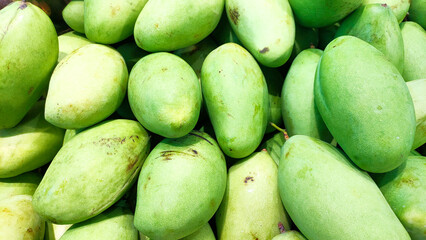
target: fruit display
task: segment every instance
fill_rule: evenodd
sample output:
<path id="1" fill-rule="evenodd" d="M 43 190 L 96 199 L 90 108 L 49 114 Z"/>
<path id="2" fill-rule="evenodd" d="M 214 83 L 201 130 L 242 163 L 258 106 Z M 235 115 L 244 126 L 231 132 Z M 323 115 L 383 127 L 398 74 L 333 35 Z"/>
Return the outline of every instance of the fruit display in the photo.
<path id="1" fill-rule="evenodd" d="M 135 0 L 0 0 L 0 240 L 340 240 L 426 240 L 426 0 Z"/>

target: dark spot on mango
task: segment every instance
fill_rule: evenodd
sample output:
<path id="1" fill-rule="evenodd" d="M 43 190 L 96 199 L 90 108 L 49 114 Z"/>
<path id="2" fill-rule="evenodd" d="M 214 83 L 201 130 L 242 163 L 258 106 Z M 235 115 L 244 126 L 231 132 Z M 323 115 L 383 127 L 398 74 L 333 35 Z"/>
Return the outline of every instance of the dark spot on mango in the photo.
<path id="1" fill-rule="evenodd" d="M 248 176 L 244 179 L 244 183 L 247 184 L 249 181 L 254 182 L 254 177 L 250 176 Z"/>
<path id="2" fill-rule="evenodd" d="M 216 204 L 214 199 L 213 198 L 210 202 L 210 206 L 213 208 L 217 207 L 215 206 Z"/>
<path id="3" fill-rule="evenodd" d="M 164 72 L 168 70 L 168 68 L 162 68 L 161 70 Z"/>
<path id="4" fill-rule="evenodd" d="M 269 48 L 268 47 L 265 47 L 261 50 L 258 51 L 262 54 L 265 53 L 269 51 Z"/>
<path id="5" fill-rule="evenodd" d="M 28 228 L 27 231 L 29 233 L 33 232 L 33 229 L 32 228 Z"/>
<path id="6" fill-rule="evenodd" d="M 33 92 L 34 88 L 35 87 L 31 87 L 28 92 L 28 96 L 29 95 Z"/>
<path id="7" fill-rule="evenodd" d="M 286 159 L 289 155 L 289 151 L 287 151 L 287 153 L 285 155 Z"/>
<path id="8" fill-rule="evenodd" d="M 194 133 L 189 133 L 189 135 L 195 136 L 200 138 L 206 141 L 210 144 L 213 145 L 213 143 L 209 141 L 209 140 L 204 137 Z"/>
<path id="9" fill-rule="evenodd" d="M 133 169 L 133 168 L 136 164 L 138 159 L 137 155 L 136 157 L 132 158 L 129 157 L 128 159 L 129 163 L 127 166 L 127 167 L 126 171 L 128 172 Z"/>
<path id="10" fill-rule="evenodd" d="M 196 154 L 198 154 L 198 152 L 196 150 L 192 149 L 192 152 Z"/>
<path id="11" fill-rule="evenodd" d="M 164 162 L 165 161 L 173 160 L 169 157 L 165 157 L 167 158 L 164 158 Z"/>
<path id="12" fill-rule="evenodd" d="M 239 15 L 238 8 L 233 8 L 235 9 L 229 9 L 229 16 L 232 22 L 236 25 L 238 24 L 240 13 Z"/>
<path id="13" fill-rule="evenodd" d="M 258 236 L 257 238 L 256 235 L 250 232 L 250 236 L 251 235 L 253 240 L 258 240 Z"/>
<path id="14" fill-rule="evenodd" d="M 26 8 L 27 7 L 27 3 L 25 2 L 21 2 L 21 6 L 20 4 L 19 9 L 21 9 L 21 10 Z"/>
<path id="15" fill-rule="evenodd" d="M 387 4 L 385 3 L 380 5 L 383 7 L 387 7 Z"/>

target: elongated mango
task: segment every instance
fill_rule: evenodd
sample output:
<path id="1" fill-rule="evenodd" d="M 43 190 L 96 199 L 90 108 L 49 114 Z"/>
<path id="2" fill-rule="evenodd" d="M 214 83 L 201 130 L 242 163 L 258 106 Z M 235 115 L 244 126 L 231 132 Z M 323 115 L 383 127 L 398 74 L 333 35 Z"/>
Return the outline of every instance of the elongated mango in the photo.
<path id="1" fill-rule="evenodd" d="M 426 79 L 418 79 L 420 80 L 415 80 L 407 82 L 407 86 L 410 92 L 413 102 L 415 111 L 416 119 L 416 129 L 414 141 L 412 149 L 416 149 L 426 143 L 426 85 Z"/>
<path id="2" fill-rule="evenodd" d="M 418 23 L 408 21 L 400 24 L 404 45 L 404 71 L 402 75 L 405 81 L 409 81 L 426 78 L 426 64 L 424 64 L 426 57 L 426 32 Z"/>
<path id="3" fill-rule="evenodd" d="M 82 0 L 72 0 L 71 2 L 67 4 L 67 6 L 63 9 L 62 14 L 64 20 L 70 28 L 71 28 L 75 31 L 80 33 L 84 33 L 84 1 Z"/>
<path id="4" fill-rule="evenodd" d="M 410 2 L 414 2 L 414 0 L 364 0 L 362 5 L 375 4 L 380 4 L 389 6 L 399 23 L 403 21 L 404 17 L 405 18 L 410 7 Z M 411 10 L 410 12 L 410 17 L 411 15 Z"/>

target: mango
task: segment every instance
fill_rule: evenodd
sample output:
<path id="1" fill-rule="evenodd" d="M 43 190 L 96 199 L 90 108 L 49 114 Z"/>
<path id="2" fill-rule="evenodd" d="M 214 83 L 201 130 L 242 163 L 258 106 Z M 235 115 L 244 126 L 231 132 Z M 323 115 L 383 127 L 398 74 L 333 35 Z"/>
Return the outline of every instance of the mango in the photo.
<path id="1" fill-rule="evenodd" d="M 239 40 L 234 31 L 233 31 L 227 16 L 226 11 L 223 11 L 222 17 L 221 18 L 217 26 L 211 35 L 217 44 L 221 45 L 227 43 L 232 42 L 237 44 L 242 45 L 242 44 Z"/>
<path id="2" fill-rule="evenodd" d="M 397 20 L 400 24 L 406 16 L 408 11 L 409 11 L 410 6 L 410 2 L 412 2 L 415 0 L 364 0 L 362 5 L 375 4 L 379 4 L 386 5 L 390 8 L 397 19 Z M 411 12 L 410 10 L 410 14 L 411 16 Z"/>
<path id="3" fill-rule="evenodd" d="M 261 147 L 262 150 L 265 149 L 277 165 L 279 164 L 279 160 L 281 155 L 281 149 L 284 144 L 286 140 L 285 135 L 282 133 L 284 132 L 279 132 L 275 134 L 270 138 L 263 143 Z"/>
<path id="4" fill-rule="evenodd" d="M 54 224 L 50 222 L 46 222 L 46 228 L 45 233 L 44 240 L 59 240 L 62 236 L 72 225 L 70 224 L 64 225 L 60 225 Z"/>
<path id="5" fill-rule="evenodd" d="M 34 208 L 42 217 L 56 224 L 72 224 L 84 221 L 99 214 L 117 201 L 131 186 L 136 179 L 149 150 L 149 137 L 147 133 L 138 122 L 130 120 L 114 120 L 101 123 L 76 135 L 62 147 L 49 167 L 35 193 L 33 202 Z"/>
<path id="6" fill-rule="evenodd" d="M 31 171 L 44 165 L 51 161 L 59 150 L 62 144 L 62 140 L 64 136 L 64 130 L 56 127 L 47 122 L 44 118 L 44 101 L 39 101 L 34 106 L 17 126 L 13 128 L 0 130 L 0 178 L 7 178 L 16 176 L 23 173 Z"/>
<path id="7" fill-rule="evenodd" d="M 272 238 L 272 240 L 306 240 L 306 238 L 298 232 L 293 230 L 289 231 L 287 231 Z"/>
<path id="8" fill-rule="evenodd" d="M 408 18 L 409 20 L 417 23 L 425 29 L 426 27 L 426 0 L 411 0 L 411 4 L 410 5 Z"/>
<path id="9" fill-rule="evenodd" d="M 220 19 L 224 5 L 224 0 L 201 0 L 197 1 L 187 0 L 176 1 L 174 0 L 150 0 L 143 9 L 137 19 L 134 30 L 134 34 L 137 45 L 141 48 L 149 52 L 166 51 L 172 51 L 193 45 L 199 42 L 210 34 L 216 27 Z"/>
<path id="10" fill-rule="evenodd" d="M 315 103 L 329 131 L 352 161 L 362 169 L 374 173 L 380 173 L 393 170 L 405 161 L 411 149 L 414 138 L 416 124 L 413 103 L 407 87 L 397 68 L 378 50 L 369 44 L 355 37 L 349 36 L 342 36 L 332 41 L 326 48 L 317 68 L 314 90 Z"/>
<path id="11" fill-rule="evenodd" d="M 203 94 L 209 116 L 220 147 L 225 154 L 233 158 L 242 158 L 251 154 L 259 145 L 266 129 L 269 111 L 269 99 L 266 81 L 259 66 L 249 52 L 237 44 L 231 43 L 227 43 L 217 48 L 208 55 L 203 64 L 201 74 L 201 82 Z"/>
<path id="12" fill-rule="evenodd" d="M 208 222 L 205 225 L 194 233 L 188 236 L 181 239 L 182 240 L 216 240 L 215 236 Z"/>
<path id="13" fill-rule="evenodd" d="M 65 133 L 63 141 L 63 146 L 66 143 L 77 134 L 84 130 L 85 129 L 67 129 L 65 132 Z"/>
<path id="14" fill-rule="evenodd" d="M 288 62 L 292 62 L 299 53 L 306 49 L 319 47 L 318 46 L 319 42 L 319 35 L 318 30 L 317 30 L 313 28 L 309 28 L 303 27 L 298 24 L 295 24 L 295 39 L 293 48 L 292 53 Z"/>
<path id="15" fill-rule="evenodd" d="M 278 126 L 282 125 L 283 121 L 281 111 L 281 90 L 284 80 L 283 76 L 281 74 L 277 69 L 271 68 L 261 67 L 262 71 L 264 75 L 267 85 L 269 98 L 269 106 L 268 122 L 265 133 L 270 133 L 276 130 L 270 123 L 273 123 Z"/>
<path id="16" fill-rule="evenodd" d="M 218 209 L 224 195 L 226 186 L 226 165 L 224 157 L 215 140 L 205 133 L 193 131 L 184 137 L 176 139 L 164 139 L 152 150 L 144 164 L 138 180 L 137 201 L 134 224 L 137 229 L 145 235 L 152 239 L 177 239 L 185 237 L 195 232 L 205 225 Z"/>
<path id="17" fill-rule="evenodd" d="M 42 95 L 46 89 L 52 72 L 56 64 L 58 57 L 58 38 L 54 27 L 48 16 L 39 8 L 30 3 L 19 1 L 10 4 L 6 7 L 0 10 L 0 68 L 3 72 L 0 76 L 0 114 L 0 129 L 15 127 Z M 32 36 L 30 42 L 28 36 Z"/>
<path id="18" fill-rule="evenodd" d="M 42 178 L 41 174 L 34 172 L 28 172 L 17 176 L 9 178 L 0 179 L 0 201 L 11 197 L 17 195 L 28 195 L 32 196 L 34 193 Z"/>
<path id="19" fill-rule="evenodd" d="M 85 128 L 102 121 L 115 111 L 120 105 L 125 95 L 127 86 L 128 72 L 124 61 L 120 54 L 113 49 L 106 46 L 95 44 L 90 44 L 78 49 L 65 57 L 58 65 L 55 69 L 51 79 L 46 101 L 45 117 L 47 121 L 58 127 L 69 129 Z"/>
<path id="20" fill-rule="evenodd" d="M 421 26 L 414 22 L 404 22 L 400 24 L 402 37 L 404 44 L 404 71 L 402 75 L 405 81 L 409 81 L 426 78 L 426 64 L 424 64 L 426 57 L 426 32 Z"/>
<path id="21" fill-rule="evenodd" d="M 124 43 L 118 46 L 116 50 L 121 54 L 124 59 L 126 63 L 127 69 L 130 71 L 137 62 L 143 57 L 149 54 L 149 53 L 139 48 L 134 41 Z"/>
<path id="22" fill-rule="evenodd" d="M 82 0 L 73 0 L 63 9 L 62 14 L 63 18 L 67 25 L 75 31 L 80 33 L 84 33 L 84 1 Z"/>
<path id="23" fill-rule="evenodd" d="M 122 0 L 118 1 L 114 0 L 84 0 L 84 30 L 88 39 L 95 42 L 105 44 L 111 44 L 119 42 L 127 38 L 133 34 L 133 30 L 137 19 L 141 11 L 144 7 L 148 0 Z"/>
<path id="24" fill-rule="evenodd" d="M 426 143 L 426 85 L 426 79 L 421 79 L 407 82 L 407 86 L 410 92 L 413 102 L 415 111 L 416 119 L 416 128 L 413 146 L 412 145 L 412 149 L 415 149 Z"/>
<path id="25" fill-rule="evenodd" d="M 59 45 L 59 49 L 58 62 L 59 62 L 69 54 L 75 50 L 82 47 L 87 45 L 93 43 L 85 37 L 85 36 L 74 31 L 60 35 L 58 38 Z"/>
<path id="26" fill-rule="evenodd" d="M 280 233 L 279 224 L 282 224 L 286 229 L 290 229 L 289 220 L 284 209 L 279 195 L 277 183 L 277 176 L 278 168 L 274 161 L 266 151 L 262 151 L 253 154 L 246 158 L 241 160 L 235 164 L 229 169 L 226 192 L 216 216 L 216 221 L 218 238 L 223 240 L 232 239 L 250 239 L 269 240 Z"/>
<path id="27" fill-rule="evenodd" d="M 348 160 L 338 149 L 327 143 L 312 137 L 301 135 L 291 137 L 283 146 L 278 172 L 278 185 L 282 201 L 289 215 L 299 229 L 310 240 L 328 240 L 332 239 L 347 240 L 372 239 L 379 240 L 411 239 L 408 234 L 391 209 L 375 183 L 366 172 L 361 171 Z"/>

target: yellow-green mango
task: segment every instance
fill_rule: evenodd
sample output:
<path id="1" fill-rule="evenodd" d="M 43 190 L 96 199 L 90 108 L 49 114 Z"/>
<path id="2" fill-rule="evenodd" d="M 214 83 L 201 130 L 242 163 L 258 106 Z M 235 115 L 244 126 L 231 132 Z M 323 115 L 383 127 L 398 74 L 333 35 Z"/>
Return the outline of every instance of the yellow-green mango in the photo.
<path id="1" fill-rule="evenodd" d="M 152 239 L 179 239 L 194 233 L 206 224 L 214 214 L 218 208 L 225 192 L 226 184 L 226 166 L 225 159 L 216 141 L 204 132 L 193 131 L 184 137 L 176 139 L 166 139 L 162 141 L 152 150 L 144 164 L 138 180 L 137 199 L 134 224 L 139 231 Z"/>
<path id="2" fill-rule="evenodd" d="M 72 138 L 79 133 L 85 129 L 67 129 L 65 132 L 65 133 L 63 141 L 63 146 L 66 143 Z"/>
<path id="3" fill-rule="evenodd" d="M 200 0 L 196 1 L 190 0 L 183 0 L 179 1 L 171 0 L 150 0 L 142 10 L 136 22 L 134 30 L 134 34 L 137 45 L 144 50 L 152 52 L 163 51 L 172 51 L 193 45 L 199 42 L 210 34 L 216 27 L 220 19 L 224 5 L 224 0 Z"/>
<path id="4" fill-rule="evenodd" d="M 87 37 L 92 41 L 104 44 L 111 44 L 119 42 L 127 38 L 133 34 L 136 21 L 141 11 L 144 7 L 148 0 L 84 0 L 84 30 Z"/>
<path id="5" fill-rule="evenodd" d="M 44 165 L 51 161 L 59 150 L 61 146 L 65 131 L 52 125 L 44 119 L 44 101 L 38 101 L 19 124 L 13 128 L 0 130 L 0 178 L 4 178 L 13 177 L 26 172 L 31 171 Z"/>
<path id="6" fill-rule="evenodd" d="M 408 19 L 417 23 L 425 29 L 426 27 L 426 0 L 411 0 L 411 6 L 410 4 Z"/>
<path id="7" fill-rule="evenodd" d="M 215 236 L 208 222 L 206 224 L 194 233 L 188 236 L 181 239 L 182 240 L 216 240 Z"/>
<path id="8" fill-rule="evenodd" d="M 258 64 L 248 51 L 236 44 L 232 43 L 228 43 L 219 47 L 210 53 L 205 60 L 202 67 L 201 78 L 201 82 L 203 94 L 209 116 L 220 147 L 225 154 L 233 158 L 242 158 L 251 154 L 259 145 L 263 137 L 267 124 L 269 112 L 269 99 L 266 81 Z"/>
<path id="9" fill-rule="evenodd" d="M 271 239 L 274 240 L 306 240 L 306 238 L 298 232 L 293 230 L 289 231 L 285 231 L 285 232 L 278 235 Z"/>
<path id="10" fill-rule="evenodd" d="M 59 62 L 69 54 L 75 50 L 86 45 L 93 43 L 85 37 L 85 36 L 74 31 L 60 35 L 58 38 L 59 45 L 59 49 L 58 62 Z"/>
<path id="11" fill-rule="evenodd" d="M 391 62 L 396 66 L 400 73 L 403 73 L 404 61 L 404 45 L 399 25 L 397 20 L 391 9 L 387 5 L 377 4 L 370 4 L 368 5 L 362 6 L 344 20 L 336 33 L 336 37 L 347 35 L 355 36 L 367 42 L 383 53 L 387 58 Z"/>
<path id="12" fill-rule="evenodd" d="M 0 129 L 11 128 L 15 126 L 23 119 L 25 115 L 41 96 L 46 89 L 52 72 L 56 64 L 58 56 L 58 39 L 54 26 L 48 16 L 39 8 L 28 2 L 19 1 L 11 3 L 6 7 L 0 10 L 0 68 L 2 72 L 0 76 Z"/>
<path id="13" fill-rule="evenodd" d="M 45 229 L 45 222 L 34 210 L 32 204 L 32 197 L 29 195 L 16 195 L 9 198 L 0 201 L 0 239 L 9 240 L 19 240 L 23 239 L 28 240 L 43 240 Z"/>
<path id="14" fill-rule="evenodd" d="M 420 79 L 407 82 L 407 86 L 410 92 L 413 102 L 415 111 L 416 119 L 416 130 L 413 144 L 412 149 L 415 149 L 426 143 L 426 79 Z"/>
<path id="15" fill-rule="evenodd" d="M 310 240 L 329 240 L 333 239 L 348 240 L 372 239 L 377 240 L 410 240 L 409 235 L 393 212 L 375 183 L 366 172 L 361 171 L 336 148 L 327 143 L 312 137 L 297 134 L 286 141 L 282 150 L 278 173 L 278 185 L 282 201 L 288 213 L 300 231 Z"/>
<path id="16" fill-rule="evenodd" d="M 153 53 L 141 59 L 133 68 L 130 74 L 128 88 L 128 96 L 130 107 L 138 120 L 145 128 L 154 133 L 169 138 L 179 138 L 189 133 L 196 125 L 200 112 L 202 98 L 199 80 L 197 76 L 189 64 L 179 57 L 170 53 L 163 52 L 161 53 Z"/>
<path id="17" fill-rule="evenodd" d="M 283 85 L 284 79 L 280 72 L 276 69 L 272 68 L 261 67 L 262 71 L 264 75 L 267 85 L 269 98 L 269 106 L 268 122 L 265 133 L 270 133 L 276 130 L 270 123 L 273 123 L 278 126 L 281 126 L 283 122 L 282 118 L 281 109 L 281 90 Z"/>
<path id="18" fill-rule="evenodd" d="M 85 128 L 102 121 L 115 111 L 120 105 L 125 95 L 128 77 L 128 72 L 124 61 L 120 54 L 115 50 L 109 47 L 97 44 L 90 44 L 76 50 L 64 58 L 54 70 L 50 83 L 46 101 L 45 117 L 47 121 L 58 127 L 69 129 Z"/>
<path id="19" fill-rule="evenodd" d="M 426 157 L 422 156 L 409 156 L 406 162 L 398 168 L 390 172 L 384 174 L 378 184 L 384 196 L 393 210 L 407 230 L 413 240 L 422 240 L 426 239 L 426 167 Z"/>
<path id="20" fill-rule="evenodd" d="M 421 26 L 414 22 L 408 21 L 410 22 L 404 22 L 400 24 L 402 37 L 404 44 L 404 71 L 402 75 L 405 81 L 409 81 L 426 78 L 426 66 L 425 62 L 426 56 L 426 31 Z"/>
<path id="21" fill-rule="evenodd" d="M 279 164 L 279 160 L 281 155 L 281 149 L 285 142 L 285 136 L 283 132 L 279 132 L 275 134 L 271 137 L 271 138 L 265 141 L 262 145 L 260 149 L 266 149 L 266 150 L 272 158 L 277 165 Z"/>
<path id="22" fill-rule="evenodd" d="M 374 173 L 380 173 L 390 171 L 396 168 L 404 162 L 409 154 L 414 140 L 416 122 L 413 103 L 407 86 L 397 68 L 378 50 L 366 42 L 352 36 L 342 36 L 332 41 L 326 48 L 317 68 L 314 90 L 315 103 L 329 131 L 352 161 L 362 169 Z"/>
<path id="23" fill-rule="evenodd" d="M 36 211 L 44 218 L 56 224 L 72 224 L 84 221 L 99 214 L 120 199 L 136 179 L 149 150 L 149 137 L 147 133 L 138 122 L 131 120 L 113 120 L 101 123 L 76 135 L 62 147 L 50 165 L 34 195 L 33 204 Z"/>
<path id="24" fill-rule="evenodd" d="M 80 33 L 84 33 L 84 1 L 82 0 L 73 0 L 63 9 L 62 14 L 63 18 L 67 25 L 75 31 Z"/>
<path id="25" fill-rule="evenodd" d="M 363 5 L 374 4 L 380 4 L 389 6 L 396 18 L 399 23 L 403 21 L 404 17 L 405 18 L 410 7 L 410 2 L 412 2 L 415 0 L 363 0 Z M 411 16 L 411 11 L 410 14 Z"/>
<path id="26" fill-rule="evenodd" d="M 295 25 L 292 12 L 289 4 L 287 0 L 270 0 L 266 1 L 248 0 L 226 0 L 225 3 L 227 15 L 231 26 L 238 38 L 259 63 L 268 67 L 278 67 L 284 64 L 290 57 L 294 43 L 295 35 Z"/>
<path id="27" fill-rule="evenodd" d="M 0 201 L 11 197 L 17 195 L 28 195 L 32 196 L 34 193 L 42 178 L 41 174 L 34 172 L 28 172 L 17 176 L 9 178 L 0 179 Z"/>
<path id="28" fill-rule="evenodd" d="M 269 240 L 280 233 L 279 224 L 282 224 L 286 229 L 290 229 L 289 220 L 284 209 L 279 195 L 277 183 L 277 176 L 278 168 L 274 161 L 266 151 L 262 151 L 254 153 L 248 157 L 239 161 L 229 169 L 226 192 L 219 209 L 216 214 L 216 221 L 218 238 L 222 240 L 247 239 Z"/>
<path id="29" fill-rule="evenodd" d="M 59 240 L 64 233 L 72 226 L 72 224 L 60 225 L 54 224 L 50 222 L 47 221 L 46 224 L 46 228 L 45 233 L 44 240 Z"/>
<path id="30" fill-rule="evenodd" d="M 220 45 L 231 42 L 241 45 L 242 45 L 235 33 L 232 29 L 225 10 L 224 10 L 221 18 L 217 26 L 211 35 L 216 42 L 216 43 Z"/>

